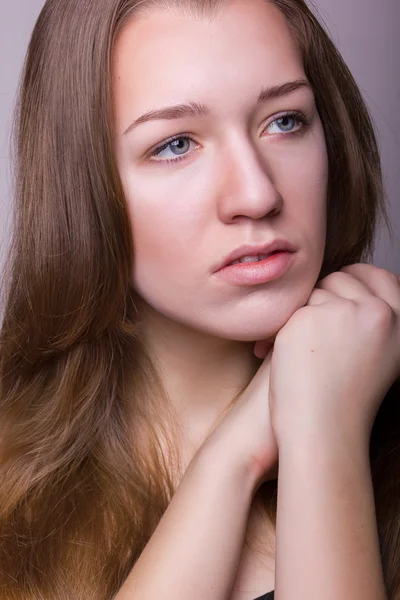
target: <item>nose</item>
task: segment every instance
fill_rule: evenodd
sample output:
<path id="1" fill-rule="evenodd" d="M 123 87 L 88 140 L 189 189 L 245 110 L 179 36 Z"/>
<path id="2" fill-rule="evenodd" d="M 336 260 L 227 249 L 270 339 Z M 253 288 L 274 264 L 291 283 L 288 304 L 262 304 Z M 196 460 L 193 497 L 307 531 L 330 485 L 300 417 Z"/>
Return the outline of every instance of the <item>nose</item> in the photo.
<path id="1" fill-rule="evenodd" d="M 227 223 L 234 222 L 241 218 L 261 219 L 266 216 L 274 216 L 282 210 L 283 199 L 274 184 L 272 167 L 248 139 L 242 137 L 233 139 L 224 153 L 225 163 L 217 186 L 218 194 L 218 211 L 220 220 Z"/>

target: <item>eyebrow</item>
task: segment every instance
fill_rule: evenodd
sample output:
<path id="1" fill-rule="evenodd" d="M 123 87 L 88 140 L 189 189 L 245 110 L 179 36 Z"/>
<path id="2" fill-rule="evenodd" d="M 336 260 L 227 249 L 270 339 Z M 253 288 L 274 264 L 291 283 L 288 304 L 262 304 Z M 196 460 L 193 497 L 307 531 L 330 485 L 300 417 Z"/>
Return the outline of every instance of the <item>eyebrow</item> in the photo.
<path id="1" fill-rule="evenodd" d="M 139 125 L 146 122 L 156 120 L 169 120 L 189 117 L 206 116 L 210 114 L 210 110 L 206 105 L 193 102 L 186 104 L 180 104 L 149 111 L 144 114 L 130 124 L 123 134 L 127 134 Z M 274 86 L 263 88 L 256 103 L 259 104 L 271 99 L 281 97 L 290 93 L 300 88 L 304 87 L 313 90 L 310 82 L 304 79 L 299 79 Z"/>

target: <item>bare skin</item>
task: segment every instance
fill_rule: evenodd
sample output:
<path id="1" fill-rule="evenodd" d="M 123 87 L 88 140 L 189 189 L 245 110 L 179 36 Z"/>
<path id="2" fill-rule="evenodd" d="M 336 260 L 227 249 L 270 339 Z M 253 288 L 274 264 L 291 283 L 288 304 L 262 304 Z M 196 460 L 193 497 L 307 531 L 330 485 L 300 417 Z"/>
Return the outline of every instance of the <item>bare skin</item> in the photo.
<path id="1" fill-rule="evenodd" d="M 322 127 L 311 92 L 304 87 L 256 106 L 255 101 L 262 88 L 305 77 L 302 62 L 280 12 L 262 2 L 252 2 L 251 12 L 248 1 L 234 3 L 212 22 L 192 21 L 177 13 L 158 12 L 130 24 L 118 39 L 115 55 L 115 96 L 118 131 L 116 150 L 131 215 L 136 258 L 131 282 L 138 293 L 137 308 L 145 323 L 145 333 L 151 353 L 164 375 L 164 384 L 183 422 L 181 453 L 187 465 L 210 433 L 216 420 L 239 390 L 252 379 L 262 363 L 253 352 L 255 339 L 273 338 L 292 313 L 306 301 L 321 266 L 325 236 L 325 202 L 327 179 L 327 157 Z M 250 288 L 234 288 L 217 281 L 212 274 L 214 265 L 240 244 L 264 242 L 279 237 L 287 238 L 298 246 L 297 262 L 290 275 L 276 282 Z M 273 589 L 273 566 L 270 558 L 243 550 L 236 589 L 262 591 Z M 210 116 L 143 123 L 126 135 L 122 135 L 132 121 L 148 110 L 192 100 L 209 105 Z M 195 143 L 187 141 L 186 159 L 176 163 L 146 162 L 147 151 L 167 137 L 188 132 Z M 249 512 L 249 538 L 261 551 L 275 547 L 273 533 L 253 505 Z M 305 136 L 287 135 L 291 131 L 301 131 L 301 123 L 291 120 L 285 130 L 277 119 L 292 109 L 305 112 L 313 122 Z M 159 154 L 158 161 L 177 158 L 171 146 Z"/>
<path id="2" fill-rule="evenodd" d="M 262 362 L 253 353 L 255 340 L 272 339 L 293 313 L 305 304 L 318 277 L 323 257 L 326 229 L 327 154 L 323 130 L 311 90 L 303 86 L 280 97 L 256 103 L 262 88 L 306 78 L 300 54 L 280 11 L 261 0 L 241 0 L 227 5 L 213 20 L 194 20 L 177 12 L 157 11 L 129 23 L 117 39 L 114 56 L 114 88 L 117 135 L 115 150 L 131 217 L 134 245 L 134 261 L 132 277 L 145 338 L 152 356 L 164 374 L 164 383 L 190 440 L 197 449 L 213 428 L 213 424 L 239 390 L 251 380 Z M 221 281 L 214 267 L 231 251 L 244 243 L 265 243 L 277 238 L 288 239 L 297 249 L 295 264 L 283 277 L 262 285 L 237 286 Z M 210 108 L 209 115 L 145 122 L 123 135 L 134 120 L 150 110 L 191 101 L 204 104 Z M 156 156 L 150 156 L 166 138 L 180 134 L 181 151 L 169 146 Z M 312 124 L 306 128 L 293 118 L 282 122 L 278 119 L 294 109 L 307 115 Z"/>
<path id="3" fill-rule="evenodd" d="M 347 364 L 357 372 L 355 337 L 347 340 L 345 334 L 353 328 L 363 341 L 369 319 L 385 323 L 384 302 L 397 310 L 398 294 L 386 272 L 385 286 L 373 287 L 375 273 L 355 270 L 328 280 L 315 291 L 325 246 L 328 166 L 324 134 L 311 89 L 302 86 L 283 96 L 257 103 L 261 88 L 306 79 L 299 51 L 279 10 L 261 0 L 237 0 L 223 8 L 215 20 L 195 20 L 177 12 L 157 11 L 127 25 L 116 43 L 114 85 L 117 128 L 116 154 L 131 218 L 135 251 L 132 285 L 136 289 L 145 340 L 163 374 L 165 387 L 180 416 L 188 468 L 168 509 L 118 600 L 155 597 L 251 600 L 277 585 L 277 599 L 333 597 L 384 600 L 366 443 L 370 421 L 359 423 L 357 414 L 373 415 L 394 374 L 392 356 L 399 360 L 397 344 L 398 324 L 393 321 L 396 335 L 385 326 L 383 335 L 363 358 L 391 366 L 382 385 L 368 398 L 356 384 L 329 396 L 323 383 L 341 381 L 340 344 L 349 349 Z M 217 263 L 243 243 L 264 243 L 276 238 L 288 239 L 296 246 L 296 259 L 284 276 L 262 285 L 236 286 L 221 280 L 215 270 Z M 279 458 L 281 498 L 278 509 L 277 561 L 275 579 L 267 568 L 258 573 L 241 549 L 246 527 L 259 529 L 253 496 L 263 477 L 270 478 Z M 208 114 L 152 121 L 133 127 L 131 123 L 149 110 L 194 101 L 208 106 Z M 316 376 L 314 389 L 305 375 L 313 370 L 310 343 L 314 320 L 322 314 L 325 318 L 317 324 L 321 379 Z M 251 381 L 250 391 L 210 436 L 215 422 L 237 392 Z M 306 115 L 309 123 L 304 129 L 296 120 L 278 120 L 294 109 Z M 374 314 L 368 297 L 386 289 L 390 291 Z M 355 392 L 357 408 L 348 430 L 343 416 Z M 337 408 L 334 436 L 322 407 Z M 319 509 L 313 508 L 303 482 L 308 480 Z M 264 341 L 276 348 L 275 358 L 265 355 Z M 223 556 L 225 562 L 217 579 L 214 566 Z M 272 539 L 266 527 L 261 535 L 266 547 Z M 180 144 L 164 146 L 170 136 L 178 136 Z M 196 460 L 206 442 L 206 460 Z M 344 300 L 361 299 L 356 309 Z M 329 499 L 344 497 L 343 504 L 332 504 Z M 273 394 L 266 374 L 273 373 Z M 334 340 L 337 331 L 344 331 L 343 340 Z M 292 410 L 288 398 L 298 399 Z M 350 368 L 343 380 L 352 381 Z"/>

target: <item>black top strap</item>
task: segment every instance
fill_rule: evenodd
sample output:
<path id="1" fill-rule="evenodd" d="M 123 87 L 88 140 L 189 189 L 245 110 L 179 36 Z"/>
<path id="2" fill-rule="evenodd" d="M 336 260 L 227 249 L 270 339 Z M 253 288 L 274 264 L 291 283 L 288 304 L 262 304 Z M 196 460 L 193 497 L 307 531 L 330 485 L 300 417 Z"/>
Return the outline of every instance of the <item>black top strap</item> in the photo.
<path id="1" fill-rule="evenodd" d="M 254 599 L 255 600 L 274 600 L 274 591 L 272 591 Z"/>

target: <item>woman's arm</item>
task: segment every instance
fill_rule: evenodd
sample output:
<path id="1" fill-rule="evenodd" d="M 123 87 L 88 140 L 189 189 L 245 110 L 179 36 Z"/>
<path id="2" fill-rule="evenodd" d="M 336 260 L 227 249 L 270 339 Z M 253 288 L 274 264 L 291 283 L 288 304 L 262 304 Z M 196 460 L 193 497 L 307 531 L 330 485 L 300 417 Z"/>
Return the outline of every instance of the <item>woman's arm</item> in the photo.
<path id="1" fill-rule="evenodd" d="M 371 433 L 376 416 L 385 394 L 399 375 L 400 355 L 400 285 L 394 274 L 371 265 L 359 263 L 345 267 L 339 272 L 333 272 L 318 283 L 304 307 L 300 308 L 277 334 L 271 361 L 269 404 L 272 424 L 279 450 L 278 508 L 276 538 L 276 600 L 385 600 L 386 595 L 376 519 L 369 453 Z"/>
<path id="2" fill-rule="evenodd" d="M 355 436 L 350 440 L 333 433 L 320 432 L 306 436 L 301 434 L 282 450 L 279 461 L 279 476 L 276 548 L 275 600 L 386 600 L 378 537 L 368 449 Z"/>
<path id="3" fill-rule="evenodd" d="M 230 597 L 240 559 L 247 523 L 255 486 L 255 481 L 249 470 L 234 462 L 226 451 L 208 447 L 207 442 L 197 453 L 189 465 L 168 507 L 150 540 L 115 599 L 120 600 L 226 600 Z"/>

